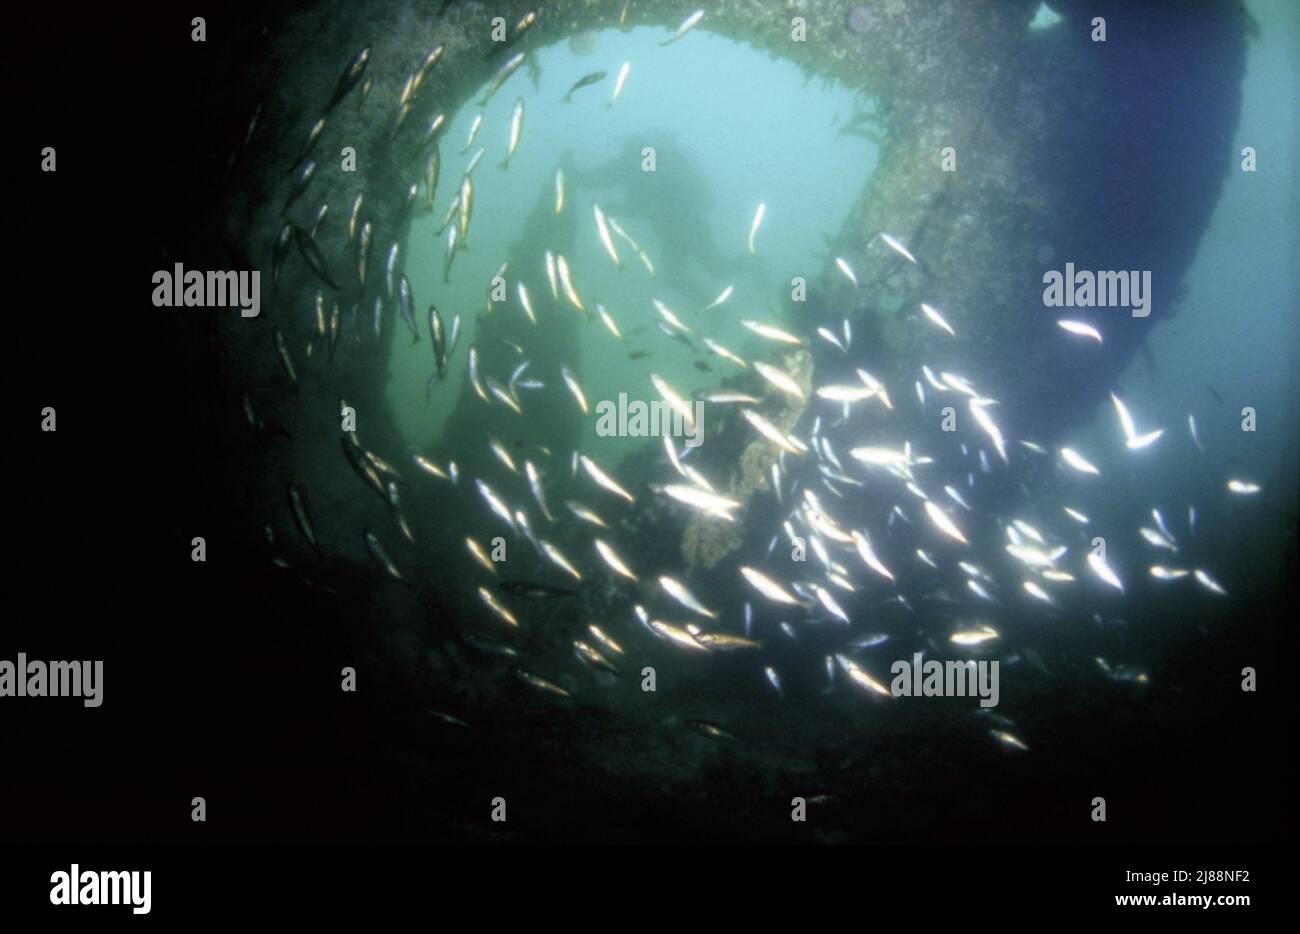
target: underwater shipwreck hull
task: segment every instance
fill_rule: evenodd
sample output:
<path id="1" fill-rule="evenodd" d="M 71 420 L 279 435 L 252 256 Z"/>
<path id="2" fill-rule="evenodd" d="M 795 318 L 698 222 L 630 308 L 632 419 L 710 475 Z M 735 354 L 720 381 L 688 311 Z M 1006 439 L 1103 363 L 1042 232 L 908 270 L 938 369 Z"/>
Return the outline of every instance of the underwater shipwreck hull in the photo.
<path id="1" fill-rule="evenodd" d="M 1161 55 L 1182 62 L 1177 75 L 1143 49 L 1156 38 L 1141 14 L 1119 5 L 1057 3 L 1063 14 L 1111 17 L 1107 44 L 1094 44 L 1078 29 L 1033 35 L 1025 27 L 1038 3 L 895 0 L 861 4 L 815 0 L 700 3 L 632 0 L 622 24 L 674 27 L 699 6 L 708 12 L 701 27 L 795 62 L 811 75 L 834 79 L 879 101 L 887 127 L 878 166 L 865 183 L 832 249 L 857 271 L 855 289 L 828 259 L 824 270 L 810 270 L 806 306 L 790 305 L 792 325 L 806 331 L 847 316 L 867 339 L 855 341 L 855 359 L 890 383 L 927 365 L 978 372 L 1020 435 L 1049 436 L 1086 416 L 1156 323 L 1175 313 L 1177 292 L 1231 160 L 1246 26 L 1231 4 L 1206 5 L 1183 36 L 1161 18 Z M 304 138 L 328 101 L 343 66 L 367 43 L 374 86 L 363 102 L 355 89 L 333 111 L 316 151 L 321 169 L 287 216 L 305 228 L 322 200 L 331 207 L 319 244 L 342 288 L 324 292 L 345 309 L 358 302 L 364 319 L 383 286 L 385 249 L 408 234 L 402 197 L 432 145 L 422 137 L 438 113 L 448 121 L 500 67 L 487 20 L 498 14 L 512 25 L 536 4 L 523 2 L 437 4 L 325 2 L 271 24 L 263 60 L 251 61 L 234 79 L 232 97 L 263 106 L 254 144 L 240 158 L 224 198 L 223 237 L 230 247 L 267 271 Z M 361 529 L 385 522 L 384 505 L 341 467 L 339 401 L 346 400 L 358 412 L 358 434 L 368 446 L 397 462 L 407 450 L 385 401 L 390 340 L 408 339 L 390 307 L 383 339 L 341 340 L 333 360 L 303 360 L 319 281 L 294 250 L 260 320 L 222 323 L 234 381 L 266 421 L 293 427 L 293 443 L 277 445 L 249 494 L 291 535 L 283 491 L 290 480 L 307 489 L 318 535 L 334 562 L 369 567 Z M 1155 295 L 1151 317 L 1137 320 L 1118 308 L 1094 368 L 1083 369 L 1058 335 L 1055 310 L 1044 308 L 1042 272 L 1069 262 L 1082 269 L 1151 269 Z M 422 545 L 413 589 L 385 586 L 379 599 L 392 614 L 428 619 L 431 604 L 449 612 L 429 637 L 452 636 L 459 597 L 432 597 L 463 589 L 464 539 L 481 507 L 470 483 L 454 492 L 440 486 L 436 509 L 411 509 Z M 624 0 L 549 1 L 519 47 L 525 50 L 619 23 Z M 482 404 L 466 385 L 440 445 L 442 452 L 482 451 L 486 426 Z M 340 224 L 360 190 L 376 234 L 366 290 L 356 285 L 355 252 Z M 403 81 L 437 45 L 446 46 L 399 130 L 393 131 Z M 281 374 L 269 330 L 273 323 L 285 336 L 299 366 L 296 390 Z M 547 407 L 548 438 L 576 435 L 576 411 L 567 405 Z M 921 300 L 942 309 L 958 334 L 954 340 L 919 321 L 914 309 Z M 922 265 L 905 264 L 876 236 L 885 230 L 910 246 Z M 1131 138 L 1134 151 L 1108 155 L 1091 141 Z M 339 147 L 356 147 L 357 172 L 337 172 Z M 817 348 L 815 366 L 843 363 L 838 350 Z M 791 41 L 791 19 L 805 17 L 809 41 Z M 942 171 L 943 148 L 955 149 L 957 172 Z M 469 593 L 459 612 L 482 612 Z M 1139 85 L 1148 97 L 1119 98 Z M 656 508 L 645 494 L 633 511 Z M 808 153 L 808 171 L 817 172 L 817 153 Z M 429 297 L 417 296 L 418 318 Z"/>

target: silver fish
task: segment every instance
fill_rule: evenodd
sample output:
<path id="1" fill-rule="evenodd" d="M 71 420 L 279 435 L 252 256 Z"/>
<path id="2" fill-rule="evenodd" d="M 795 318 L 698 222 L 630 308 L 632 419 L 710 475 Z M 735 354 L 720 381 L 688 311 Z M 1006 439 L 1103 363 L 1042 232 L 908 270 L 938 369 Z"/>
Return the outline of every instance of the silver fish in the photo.
<path id="1" fill-rule="evenodd" d="M 414 304 L 412 291 L 409 281 L 403 273 L 400 277 L 398 290 L 399 310 L 402 318 L 410 329 L 413 336 L 412 344 L 418 343 L 419 338 L 418 329 L 414 315 Z"/>
<path id="2" fill-rule="evenodd" d="M 372 556 L 385 570 L 393 578 L 404 583 L 410 583 L 403 575 L 389 556 L 377 537 L 372 531 L 366 528 L 364 535 L 368 550 Z"/>
<path id="3" fill-rule="evenodd" d="M 372 246 L 373 227 L 370 221 L 366 221 L 361 229 L 358 244 L 358 270 L 359 284 L 363 289 L 365 285 L 367 269 Z"/>
<path id="4" fill-rule="evenodd" d="M 350 91 L 361 79 L 366 69 L 370 56 L 371 48 L 367 46 L 360 50 L 344 70 L 337 83 L 334 92 L 325 108 L 326 113 L 332 110 Z"/>
<path id="5" fill-rule="evenodd" d="M 303 537 L 319 555 L 321 551 L 314 530 L 310 521 L 302 494 L 295 485 L 289 484 L 287 491 L 293 517 L 296 525 Z"/>
<path id="6" fill-rule="evenodd" d="M 295 239 L 300 252 L 304 259 L 315 274 L 327 284 L 338 290 L 339 286 L 330 273 L 324 257 L 309 233 L 301 228 L 295 228 Z"/>
<path id="7" fill-rule="evenodd" d="M 668 39 L 658 44 L 661 46 L 665 46 L 673 43 L 679 40 L 702 20 L 705 14 L 704 9 L 699 9 L 688 16 L 679 26 L 675 33 Z"/>
<path id="8" fill-rule="evenodd" d="M 523 63 L 525 59 L 525 53 L 520 53 L 515 55 L 504 64 L 494 77 L 479 105 L 482 106 L 487 104 L 496 92 Z"/>

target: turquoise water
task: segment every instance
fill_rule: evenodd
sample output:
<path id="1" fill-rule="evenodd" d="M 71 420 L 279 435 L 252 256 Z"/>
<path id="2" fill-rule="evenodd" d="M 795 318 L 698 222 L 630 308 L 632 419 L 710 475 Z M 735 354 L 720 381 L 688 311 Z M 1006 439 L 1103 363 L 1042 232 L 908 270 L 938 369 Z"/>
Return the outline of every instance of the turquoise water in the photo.
<path id="1" fill-rule="evenodd" d="M 513 320 L 512 338 L 522 346 L 556 340 L 547 324 L 554 316 L 582 316 L 563 297 L 553 301 L 542 261 L 526 267 L 511 255 L 522 247 L 565 254 L 584 305 L 604 304 L 625 340 L 620 342 L 599 319 L 581 328 L 576 345 L 557 351 L 582 382 L 590 406 L 629 391 L 635 398 L 657 399 L 643 375 L 656 371 L 684 393 L 714 386 L 737 368 L 714 356 L 711 373 L 698 370 L 680 347 L 632 362 L 627 354 L 663 345 L 653 299 L 663 302 L 680 320 L 748 360 L 760 341 L 736 322 L 743 317 L 782 323 L 793 277 L 823 268 L 826 238 L 837 233 L 876 163 L 876 145 L 861 136 L 839 133 L 854 114 L 872 105 L 843 88 L 805 79 L 794 65 L 700 30 L 689 41 L 661 49 L 662 29 L 600 32 L 595 50 L 577 57 L 564 42 L 536 51 L 537 83 L 521 67 L 483 108 L 480 94 L 450 119 L 440 146 L 442 165 L 434 209 L 415 220 L 405 244 L 405 268 L 417 298 L 417 317 L 424 332 L 427 301 L 437 302 L 447 325 L 460 313 L 461 337 L 456 363 L 426 409 L 424 394 L 433 359 L 427 341 L 394 340 L 388 397 L 404 437 L 421 446 L 435 439 L 463 389 L 466 349 L 477 340 L 476 320 L 499 265 L 508 260 L 506 299 L 492 313 Z M 443 282 L 446 237 L 436 235 L 464 170 L 481 146 L 486 151 L 473 174 L 475 189 L 468 250 L 456 255 L 448 283 Z M 593 202 L 622 225 L 656 266 L 653 277 L 623 240 L 613 237 L 625 268 L 620 271 L 603 250 L 592 211 Z M 542 243 L 519 244 L 528 215 L 555 201 L 555 174 L 567 166 L 564 217 L 543 225 Z M 507 150 L 512 110 L 519 97 L 526 107 L 521 140 L 506 172 L 498 167 Z M 521 280 L 528 290 L 539 324 L 530 325 L 515 291 Z M 606 78 L 561 100 L 575 80 L 600 70 Z M 610 107 L 616 77 L 624 61 L 632 65 L 617 103 Z M 602 439 L 602 447 L 620 457 L 639 442 Z M 760 202 L 767 206 L 749 255 L 748 232 Z M 462 153 L 470 128 L 481 113 L 483 121 L 471 148 Z M 724 305 L 702 310 L 728 287 L 735 289 Z M 558 372 L 524 375 L 559 383 Z M 595 437 L 595 420 L 587 419 L 587 441 Z"/>

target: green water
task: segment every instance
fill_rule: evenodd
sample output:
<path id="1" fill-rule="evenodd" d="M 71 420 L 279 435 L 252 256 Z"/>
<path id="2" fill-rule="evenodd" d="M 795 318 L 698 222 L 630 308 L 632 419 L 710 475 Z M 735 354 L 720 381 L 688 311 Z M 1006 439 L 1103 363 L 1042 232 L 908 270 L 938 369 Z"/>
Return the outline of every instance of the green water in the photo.
<path id="1" fill-rule="evenodd" d="M 659 48 L 660 30 L 601 33 L 595 51 L 577 58 L 564 42 L 536 53 L 540 74 L 535 88 L 527 67 L 518 70 L 485 107 L 479 94 L 451 118 L 442 135 L 440 176 L 433 211 L 425 211 L 423 187 L 405 249 L 404 267 L 413 287 L 422 340 L 394 339 L 388 393 L 400 429 L 411 444 L 422 447 L 437 438 L 467 380 L 465 353 L 477 341 L 476 316 L 483 311 L 492 277 L 507 259 L 506 298 L 492 312 L 509 320 L 510 339 L 527 350 L 555 337 L 558 317 L 584 317 L 563 298 L 552 299 L 542 254 L 548 249 L 567 258 L 576 290 L 589 310 L 604 304 L 624 338 L 621 342 L 597 318 L 578 327 L 576 344 L 557 353 L 578 377 L 591 407 L 584 441 L 596 436 L 596 405 L 625 391 L 647 401 L 657 398 L 647 376 L 655 371 L 684 393 L 715 386 L 739 367 L 717 356 L 706 355 L 707 372 L 693 365 L 697 357 L 661 333 L 652 299 L 658 299 L 688 326 L 748 359 L 758 339 L 737 322 L 746 317 L 781 325 L 790 303 L 792 277 L 812 277 L 826 262 L 826 238 L 839 230 L 878 157 L 875 145 L 861 136 L 838 133 L 856 112 L 872 109 L 844 88 L 805 82 L 794 67 L 704 32 L 693 37 L 694 49 Z M 480 146 L 487 150 L 473 173 L 474 205 L 466 250 L 456 255 L 448 283 L 443 282 L 446 237 L 436 231 L 458 191 L 462 173 Z M 425 384 L 434 367 L 426 330 L 428 302 L 436 302 L 447 326 L 461 314 L 461 338 L 445 379 L 426 406 Z M 618 269 L 602 247 L 592 212 L 593 201 L 618 222 L 653 262 L 653 277 L 624 240 L 612 237 L 625 268 Z M 522 138 L 507 171 L 498 167 L 507 150 L 512 110 L 518 97 L 525 102 Z M 642 441 L 602 439 L 605 456 L 620 457 Z M 539 321 L 530 325 L 517 296 L 518 281 L 525 283 Z M 556 170 L 564 166 L 566 181 L 564 212 L 554 215 Z M 597 70 L 607 77 L 561 101 L 574 81 Z M 767 205 L 751 256 L 746 242 L 758 204 Z M 619 100 L 608 106 L 622 62 L 632 63 Z M 530 368 L 523 376 L 559 385 L 559 373 Z M 472 123 L 480 112 L 484 119 L 472 147 L 462 153 Z M 724 305 L 702 310 L 729 286 L 735 289 Z M 530 394 L 519 392 L 527 416 Z M 639 349 L 650 356 L 629 359 Z"/>

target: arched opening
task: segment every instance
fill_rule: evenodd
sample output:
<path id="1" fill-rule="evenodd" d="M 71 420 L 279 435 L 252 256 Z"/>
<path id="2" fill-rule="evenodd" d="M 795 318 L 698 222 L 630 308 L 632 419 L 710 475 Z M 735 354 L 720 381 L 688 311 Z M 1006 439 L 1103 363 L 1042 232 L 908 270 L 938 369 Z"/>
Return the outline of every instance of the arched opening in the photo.
<path id="1" fill-rule="evenodd" d="M 791 300 L 791 282 L 825 266 L 829 244 L 845 223 L 852 201 L 844 195 L 861 191 L 875 166 L 883 132 L 876 103 L 832 81 L 817 85 L 801 79 L 794 64 L 700 29 L 682 44 L 661 48 L 662 28 L 595 31 L 530 52 L 529 61 L 482 106 L 483 87 L 448 122 L 437 143 L 438 179 L 431 205 L 423 182 L 402 250 L 423 340 L 413 343 L 400 323 L 391 341 L 386 398 L 405 442 L 422 450 L 436 443 L 457 404 L 501 406 L 500 399 L 474 401 L 464 357 L 474 347 L 482 378 L 513 387 L 524 413 L 560 420 L 579 412 L 562 381 L 560 366 L 572 373 L 591 406 L 629 392 L 640 399 L 653 394 L 647 375 L 655 372 L 686 393 L 715 387 L 738 367 L 701 343 L 704 337 L 749 359 L 760 340 L 738 323 L 748 317 L 808 330 Z M 459 316 L 459 341 L 444 379 L 429 387 L 434 365 L 425 313 L 430 302 L 437 304 L 449 332 Z M 458 241 L 456 206 L 466 168 L 472 169 L 473 201 L 467 251 Z M 552 282 L 546 255 L 563 258 L 585 314 Z M 503 171 L 516 101 L 523 107 L 521 139 Z M 660 306 L 694 333 L 664 334 L 669 324 Z M 582 419 L 580 442 L 595 438 L 596 419 Z M 603 444 L 619 458 L 641 442 Z M 610 244 L 603 243 L 593 206 L 604 216 Z"/>

